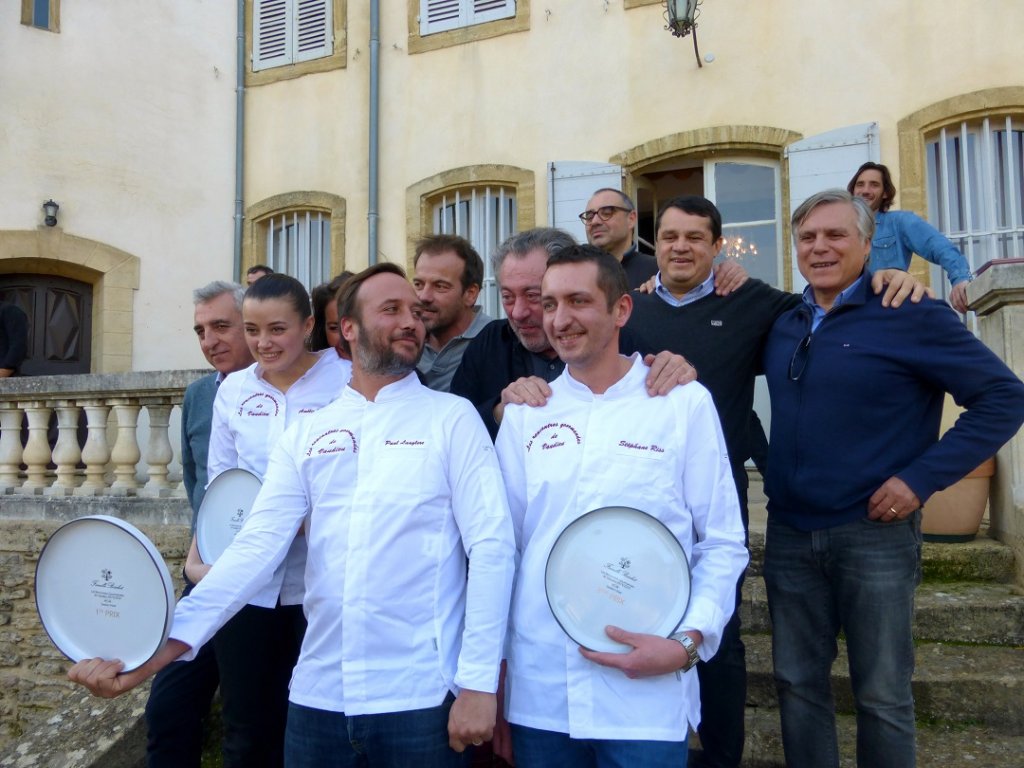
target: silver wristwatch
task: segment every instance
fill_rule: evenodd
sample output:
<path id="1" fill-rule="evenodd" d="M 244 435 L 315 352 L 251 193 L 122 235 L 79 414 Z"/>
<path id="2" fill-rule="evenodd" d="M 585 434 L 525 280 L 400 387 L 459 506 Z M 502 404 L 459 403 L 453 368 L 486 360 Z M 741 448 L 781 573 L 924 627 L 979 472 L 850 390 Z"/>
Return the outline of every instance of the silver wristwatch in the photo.
<path id="1" fill-rule="evenodd" d="M 700 660 L 699 652 L 692 638 L 684 632 L 679 632 L 670 636 L 670 639 L 677 641 L 682 645 L 688 656 L 688 661 L 681 669 L 681 671 L 687 671 L 693 668 Z"/>

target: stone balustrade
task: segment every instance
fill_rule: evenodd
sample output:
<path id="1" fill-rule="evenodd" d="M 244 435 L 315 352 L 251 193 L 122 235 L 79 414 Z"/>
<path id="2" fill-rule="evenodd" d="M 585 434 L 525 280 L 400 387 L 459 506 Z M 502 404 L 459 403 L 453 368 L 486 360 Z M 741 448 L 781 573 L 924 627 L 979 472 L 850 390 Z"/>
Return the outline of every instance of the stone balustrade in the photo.
<path id="1" fill-rule="evenodd" d="M 207 372 L 199 370 L 177 370 L 0 379 L 0 495 L 35 496 L 104 496 L 161 498 L 184 493 L 179 478 L 171 479 L 171 465 L 181 460 L 178 435 L 171 427 L 173 410 L 181 404 L 186 386 Z"/>

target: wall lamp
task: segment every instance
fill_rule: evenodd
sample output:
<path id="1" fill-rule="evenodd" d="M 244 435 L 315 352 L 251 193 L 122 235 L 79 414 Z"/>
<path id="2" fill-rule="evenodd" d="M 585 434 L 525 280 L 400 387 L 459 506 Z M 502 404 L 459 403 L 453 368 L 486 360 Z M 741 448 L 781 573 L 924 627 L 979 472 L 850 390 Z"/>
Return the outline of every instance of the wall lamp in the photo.
<path id="1" fill-rule="evenodd" d="M 699 53 L 696 32 L 696 20 L 699 15 L 699 10 L 702 0 L 666 0 L 666 8 L 667 28 L 674 36 L 682 38 L 692 33 L 695 56 L 699 67 L 703 66 Z"/>
<path id="2" fill-rule="evenodd" d="M 57 213 L 59 209 L 60 205 L 51 199 L 50 199 L 43 203 L 42 207 L 45 213 L 45 217 L 44 222 L 47 227 L 54 227 L 57 223 Z"/>

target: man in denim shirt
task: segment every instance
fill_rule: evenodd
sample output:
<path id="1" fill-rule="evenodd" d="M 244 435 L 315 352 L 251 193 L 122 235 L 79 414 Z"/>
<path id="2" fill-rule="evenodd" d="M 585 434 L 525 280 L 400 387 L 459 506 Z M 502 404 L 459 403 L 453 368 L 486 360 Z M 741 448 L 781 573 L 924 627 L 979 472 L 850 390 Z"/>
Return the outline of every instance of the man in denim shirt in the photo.
<path id="1" fill-rule="evenodd" d="M 967 311 L 966 286 L 972 279 L 971 270 L 966 260 L 949 239 L 914 213 L 907 211 L 889 211 L 896 193 L 889 169 L 884 165 L 867 161 L 860 167 L 847 186 L 848 192 L 865 200 L 875 214 L 876 227 L 871 247 L 870 264 L 872 272 L 887 268 L 908 270 L 912 254 L 916 253 L 927 261 L 939 265 L 945 270 L 952 286 L 948 301 L 960 314 Z"/>

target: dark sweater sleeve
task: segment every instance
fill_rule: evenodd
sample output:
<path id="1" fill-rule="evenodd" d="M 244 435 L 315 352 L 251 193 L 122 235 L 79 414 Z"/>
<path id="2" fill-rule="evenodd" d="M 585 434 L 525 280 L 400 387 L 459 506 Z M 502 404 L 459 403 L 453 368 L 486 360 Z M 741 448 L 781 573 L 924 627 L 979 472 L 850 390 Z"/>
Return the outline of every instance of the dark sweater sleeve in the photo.
<path id="1" fill-rule="evenodd" d="M 503 366 L 502 361 L 493 358 L 499 353 L 498 345 L 493 342 L 496 326 L 501 321 L 495 321 L 489 325 L 468 344 L 464 352 L 461 362 L 452 379 L 449 392 L 468 399 L 477 410 L 493 441 L 497 437 L 498 425 L 493 416 L 493 410 L 499 401 L 501 391 L 508 382 L 500 383 L 500 370 Z"/>
<path id="2" fill-rule="evenodd" d="M 3 336 L 6 341 L 6 347 L 0 356 L 0 368 L 5 369 L 17 370 L 27 356 L 28 320 L 24 312 L 14 304 L 5 304 L 0 312 L 0 320 L 3 326 Z"/>

